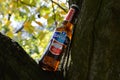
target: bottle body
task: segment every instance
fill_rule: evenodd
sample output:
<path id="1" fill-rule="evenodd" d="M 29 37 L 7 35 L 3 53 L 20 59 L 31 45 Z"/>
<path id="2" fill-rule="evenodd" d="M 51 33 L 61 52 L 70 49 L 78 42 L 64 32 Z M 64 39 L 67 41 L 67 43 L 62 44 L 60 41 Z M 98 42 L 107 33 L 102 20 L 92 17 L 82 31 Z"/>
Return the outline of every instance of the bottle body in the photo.
<path id="1" fill-rule="evenodd" d="M 43 70 L 52 71 L 57 71 L 60 61 L 61 58 L 64 51 L 71 40 L 72 38 L 73 28 L 73 24 L 69 21 L 73 20 L 73 16 L 75 13 L 75 9 L 73 8 L 71 8 L 66 17 L 64 21 L 63 20 L 63 24 L 59 27 L 57 27 L 55 31 L 48 47 L 44 55 L 40 61 L 39 60 L 39 65 L 41 66 Z"/>
<path id="2" fill-rule="evenodd" d="M 62 51 L 63 53 L 65 48 L 66 48 L 72 37 L 72 29 L 69 28 L 70 25 L 71 27 L 74 25 L 70 24 L 72 23 L 66 22 L 67 23 L 62 26 L 57 28 L 56 29 L 52 38 L 50 44 L 45 53 L 45 54 L 42 59 L 40 63 L 40 64 L 44 70 L 52 71 L 56 71 L 60 62 L 61 57 L 62 55 Z"/>

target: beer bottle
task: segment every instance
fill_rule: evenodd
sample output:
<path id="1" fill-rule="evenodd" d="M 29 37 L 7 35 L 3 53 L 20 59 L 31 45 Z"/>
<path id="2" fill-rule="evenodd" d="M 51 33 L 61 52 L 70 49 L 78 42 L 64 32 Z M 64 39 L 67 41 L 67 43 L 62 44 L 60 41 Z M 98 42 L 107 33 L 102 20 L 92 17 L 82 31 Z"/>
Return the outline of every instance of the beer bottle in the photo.
<path id="1" fill-rule="evenodd" d="M 39 64 L 42 68 L 43 70 L 52 71 L 57 71 L 60 61 L 63 51 L 64 51 L 71 40 L 72 38 L 73 28 L 73 24 L 74 24 L 76 19 L 75 19 L 77 14 L 78 14 L 79 9 L 77 5 L 73 4 L 70 9 L 65 18 L 61 26 L 56 28 L 52 38 L 48 47 L 46 51 L 45 52 L 44 56 L 42 58 L 39 62 Z"/>

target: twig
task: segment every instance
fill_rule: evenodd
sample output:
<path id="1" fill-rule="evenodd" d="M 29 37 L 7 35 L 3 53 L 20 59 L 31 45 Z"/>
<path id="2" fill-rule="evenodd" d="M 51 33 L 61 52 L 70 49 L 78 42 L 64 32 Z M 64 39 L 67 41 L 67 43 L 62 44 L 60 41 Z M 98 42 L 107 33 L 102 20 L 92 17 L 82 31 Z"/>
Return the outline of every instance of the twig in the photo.
<path id="1" fill-rule="evenodd" d="M 54 17 L 55 25 L 57 28 L 57 23 L 56 18 L 55 9 L 53 3 L 53 1 L 51 0 L 52 4 L 53 11 Z"/>
<path id="2" fill-rule="evenodd" d="M 52 0 L 51 0 L 52 2 L 53 3 L 57 5 L 59 7 L 65 12 L 67 13 L 67 10 L 62 7 L 61 5 L 56 2 Z"/>
<path id="3" fill-rule="evenodd" d="M 8 21 L 9 21 L 11 17 L 11 13 L 9 13 L 8 16 Z"/>
<path id="4" fill-rule="evenodd" d="M 27 18 L 23 23 L 21 27 L 19 29 L 14 32 L 17 33 L 21 31 L 22 31 L 22 30 L 24 27 L 24 25 L 27 20 Z"/>

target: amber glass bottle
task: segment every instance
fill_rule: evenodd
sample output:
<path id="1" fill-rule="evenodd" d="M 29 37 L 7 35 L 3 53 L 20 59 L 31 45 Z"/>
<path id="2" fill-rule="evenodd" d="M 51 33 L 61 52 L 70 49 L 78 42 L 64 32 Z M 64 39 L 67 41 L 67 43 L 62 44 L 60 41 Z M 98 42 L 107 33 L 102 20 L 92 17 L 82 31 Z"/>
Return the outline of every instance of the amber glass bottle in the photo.
<path id="1" fill-rule="evenodd" d="M 70 9 L 63 22 L 61 26 L 56 28 L 50 43 L 46 51 L 45 52 L 44 56 L 42 58 L 39 62 L 39 64 L 42 68 L 44 70 L 53 71 L 57 71 L 60 61 L 63 51 L 64 51 L 71 40 L 72 39 L 73 31 L 73 24 L 74 24 L 76 19 L 75 19 L 77 14 L 78 14 L 79 9 L 77 5 L 73 4 Z"/>

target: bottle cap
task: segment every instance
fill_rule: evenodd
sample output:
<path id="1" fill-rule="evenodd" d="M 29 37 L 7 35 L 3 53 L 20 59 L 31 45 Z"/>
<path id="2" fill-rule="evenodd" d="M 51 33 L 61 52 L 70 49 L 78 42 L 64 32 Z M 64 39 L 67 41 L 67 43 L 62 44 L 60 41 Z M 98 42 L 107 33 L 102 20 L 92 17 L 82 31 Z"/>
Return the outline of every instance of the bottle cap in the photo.
<path id="1" fill-rule="evenodd" d="M 75 9 L 79 10 L 79 6 L 75 4 L 73 4 L 72 3 L 71 8 L 77 8 Z"/>

